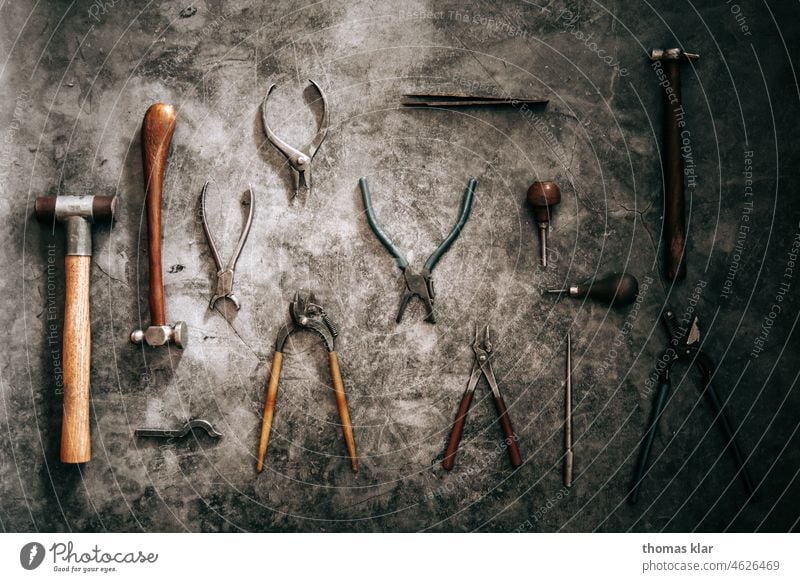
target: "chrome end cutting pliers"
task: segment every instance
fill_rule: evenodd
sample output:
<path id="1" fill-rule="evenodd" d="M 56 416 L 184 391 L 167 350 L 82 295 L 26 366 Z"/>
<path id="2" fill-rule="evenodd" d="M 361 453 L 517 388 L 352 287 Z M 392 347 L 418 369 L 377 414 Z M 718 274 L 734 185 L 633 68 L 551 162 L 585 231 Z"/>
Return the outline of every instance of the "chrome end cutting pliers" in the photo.
<path id="1" fill-rule="evenodd" d="M 347 451 L 352 471 L 357 472 L 358 466 L 355 442 L 337 355 L 335 348 L 335 340 L 339 332 L 338 326 L 330 319 L 322 306 L 317 303 L 313 293 L 303 294 L 297 292 L 290 304 L 291 322 L 282 327 L 277 336 L 275 352 L 272 363 L 262 421 L 257 460 L 257 469 L 259 473 L 263 470 L 264 458 L 267 451 L 281 371 L 284 347 L 290 335 L 296 332 L 305 331 L 314 332 L 322 338 L 328 354 L 330 372 Z"/>
<path id="2" fill-rule="evenodd" d="M 518 438 L 512 426 L 506 406 L 499 389 L 491 364 L 494 354 L 493 346 L 490 336 L 490 327 L 486 326 L 484 335 L 482 340 L 476 325 L 475 337 L 472 347 L 475 357 L 468 385 L 462 397 L 449 438 L 442 464 L 443 469 L 450 470 L 454 467 L 456 455 L 469 409 L 480 377 L 485 376 L 491 390 L 501 426 L 505 439 L 504 444 L 507 449 L 512 466 L 516 468 L 523 464 L 518 444 Z"/>
<path id="3" fill-rule="evenodd" d="M 378 239 L 394 258 L 398 266 L 403 273 L 406 287 L 401 299 L 396 321 L 400 323 L 410 300 L 414 297 L 418 297 L 423 303 L 426 310 L 426 320 L 430 323 L 436 323 L 434 308 L 435 291 L 432 276 L 432 271 L 441 258 L 457 238 L 470 216 L 477 182 L 476 178 L 470 178 L 461 203 L 458 221 L 449 234 L 427 260 L 422 270 L 418 272 L 411 267 L 405 256 L 394 244 L 378 223 L 373 209 L 371 196 L 366 178 L 362 177 L 359 181 L 363 202 L 369 225 Z"/>
<path id="4" fill-rule="evenodd" d="M 755 488 L 746 464 L 745 458 L 735 436 L 736 432 L 712 383 L 715 374 L 716 366 L 709 356 L 702 351 L 697 316 L 693 316 L 688 327 L 684 329 L 679 328 L 673 311 L 668 307 L 662 315 L 662 321 L 670 337 L 670 346 L 661 353 L 658 362 L 658 385 L 653 409 L 646 433 L 642 443 L 631 492 L 628 498 L 631 504 L 638 501 L 640 486 L 645 475 L 658 424 L 667 402 L 671 385 L 671 367 L 678 362 L 694 364 L 700 372 L 702 379 L 703 393 L 712 408 L 714 419 L 718 424 L 735 461 L 738 474 L 750 499 L 754 494 Z"/>
<path id="5" fill-rule="evenodd" d="M 270 85 L 262 104 L 262 122 L 264 130 L 269 140 L 287 159 L 293 171 L 294 186 L 296 195 L 303 189 L 310 193 L 312 183 L 311 176 L 311 163 L 318 149 L 324 140 L 328 130 L 328 105 L 326 97 L 319 85 L 314 80 L 309 80 L 319 93 L 322 104 L 322 118 L 320 126 L 314 138 L 302 149 L 295 148 L 284 141 L 271 130 L 267 121 L 267 103 L 272 92 L 277 84 Z"/>
<path id="6" fill-rule="evenodd" d="M 230 300 L 238 311 L 240 307 L 240 302 L 233 293 L 234 273 L 236 265 L 249 233 L 252 223 L 254 212 L 255 202 L 252 184 L 249 186 L 247 202 L 249 209 L 248 217 L 243 227 L 236 249 L 227 264 L 223 264 L 219 253 L 209 229 L 206 212 L 206 196 L 209 183 L 205 182 L 201 194 L 201 210 L 203 229 L 214 261 L 217 269 L 217 284 L 216 291 L 209 302 L 209 309 L 213 309 L 217 301 L 224 298 Z"/>

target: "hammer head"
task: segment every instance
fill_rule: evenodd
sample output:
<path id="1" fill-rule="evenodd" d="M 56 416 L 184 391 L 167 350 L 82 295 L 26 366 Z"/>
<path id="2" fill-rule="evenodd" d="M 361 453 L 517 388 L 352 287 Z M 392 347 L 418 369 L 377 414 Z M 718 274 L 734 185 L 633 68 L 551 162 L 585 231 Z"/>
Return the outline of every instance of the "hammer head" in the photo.
<path id="1" fill-rule="evenodd" d="M 185 322 L 178 322 L 174 325 L 152 326 L 143 331 L 141 330 L 134 331 L 131 335 L 131 343 L 138 344 L 144 343 L 152 347 L 162 346 L 168 343 L 172 343 L 177 347 L 181 349 L 185 347 L 188 339 L 187 327 Z"/>
<path id="2" fill-rule="evenodd" d="M 657 61 L 655 60 L 670 61 L 693 61 L 700 58 L 699 54 L 687 52 L 679 48 L 673 48 L 669 49 L 652 49 L 650 53 L 650 60 Z"/>
<path id="3" fill-rule="evenodd" d="M 55 221 L 65 221 L 72 217 L 79 217 L 84 218 L 91 222 L 101 222 L 113 220 L 116 209 L 117 196 L 84 196 L 62 195 L 54 197 L 49 196 L 37 197 L 35 201 L 34 214 L 39 222 L 51 224 Z"/>

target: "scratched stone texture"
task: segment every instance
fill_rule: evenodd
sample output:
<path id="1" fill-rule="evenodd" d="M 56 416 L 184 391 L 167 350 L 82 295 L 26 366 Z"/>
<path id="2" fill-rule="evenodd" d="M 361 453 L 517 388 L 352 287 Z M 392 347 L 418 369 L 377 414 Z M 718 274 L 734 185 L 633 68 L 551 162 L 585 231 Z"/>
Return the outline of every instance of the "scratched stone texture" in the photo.
<path id="1" fill-rule="evenodd" d="M 4 531 L 754 531 L 788 531 L 798 527 L 798 292 L 797 111 L 798 18 L 796 5 L 740 0 L 736 14 L 727 2 L 550 2 L 220 2 L 36 2 L 24 0 L 0 4 L 0 210 L 5 218 L 0 237 L 5 344 L 0 357 L 0 526 Z M 60 329 L 64 311 L 64 228 L 53 231 L 31 219 L 36 195 L 119 194 L 117 223 L 95 227 L 92 278 L 92 461 L 84 466 L 60 465 Z M 699 314 L 704 349 L 721 365 L 713 380 L 726 402 L 760 491 L 749 504 L 691 369 L 675 367 L 672 397 L 655 440 L 654 463 L 636 507 L 624 501 L 654 394 L 646 383 L 667 340 L 658 316 L 669 302 L 680 315 Z M 688 277 L 673 287 L 660 278 L 661 97 L 646 49 L 675 45 L 702 53 L 700 62 L 683 68 L 684 103 L 695 187 L 688 192 Z M 145 109 L 157 100 L 176 104 L 179 114 L 164 190 L 164 271 L 168 319 L 189 324 L 188 349 L 131 346 L 129 332 L 149 323 L 147 258 L 140 128 Z M 360 457 L 360 473 L 349 472 L 323 349 L 315 337 L 296 336 L 287 350 L 265 473 L 254 469 L 261 413 L 276 333 L 288 319 L 288 305 L 296 289 L 312 289 L 342 329 L 337 343 Z M 438 324 L 429 325 L 415 302 L 401 325 L 393 322 L 403 284 L 400 271 L 367 226 L 357 182 L 368 177 L 380 222 L 418 268 L 452 226 L 469 176 L 479 179 L 475 206 L 465 230 L 435 270 Z M 524 466 L 511 471 L 487 386 L 480 384 L 453 472 L 440 468 L 445 441 L 470 370 L 474 325 L 492 324 L 495 335 L 495 371 L 520 440 Z M 313 163 L 314 192 L 293 198 L 290 168 L 262 131 L 260 102 L 270 83 L 278 84 L 269 108 L 269 121 L 290 144 L 303 145 L 313 134 L 322 113 L 307 80 L 318 81 L 329 99 L 330 131 Z M 216 271 L 201 228 L 198 196 L 208 180 L 211 230 L 227 260 L 246 214 L 242 200 L 250 183 L 256 195 L 255 221 L 235 275 L 241 311 L 208 309 Z M 547 97 L 545 109 L 407 110 L 398 102 L 410 90 L 496 92 Z M 544 290 L 625 268 L 642 283 L 641 302 L 626 309 L 541 296 Z M 524 194 L 535 180 L 555 180 L 564 195 L 552 218 L 550 267 L 539 268 L 536 228 Z M 562 490 L 564 350 L 567 331 L 574 337 L 575 486 Z M 172 427 L 194 417 L 209 419 L 225 436 L 217 442 L 199 434 L 178 443 L 133 438 L 136 426 Z M 746 170 L 752 169 L 752 196 L 745 196 Z"/>

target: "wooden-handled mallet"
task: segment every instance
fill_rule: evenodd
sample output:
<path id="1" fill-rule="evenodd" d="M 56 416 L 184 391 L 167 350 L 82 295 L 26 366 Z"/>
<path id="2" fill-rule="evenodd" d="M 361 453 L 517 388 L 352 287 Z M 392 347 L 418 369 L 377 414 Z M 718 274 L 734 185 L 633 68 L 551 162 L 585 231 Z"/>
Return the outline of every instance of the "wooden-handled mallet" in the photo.
<path id="1" fill-rule="evenodd" d="M 561 199 L 561 195 L 559 187 L 553 182 L 548 181 L 542 182 L 537 181 L 532 184 L 527 192 L 527 199 L 533 210 L 534 216 L 539 228 L 539 233 L 541 252 L 541 263 L 542 267 L 547 267 L 547 234 L 549 226 L 551 213 L 551 209 L 560 203 Z"/>
<path id="2" fill-rule="evenodd" d="M 91 222 L 109 222 L 113 219 L 117 200 L 115 196 L 65 196 L 37 197 L 34 213 L 39 222 L 54 226 L 56 222 L 66 223 L 67 245 L 65 261 L 66 294 L 63 333 L 63 415 L 60 457 L 62 463 L 87 463 L 91 457 L 90 416 L 90 364 L 91 342 L 90 317 L 90 268 L 92 251 Z"/>
<path id="3" fill-rule="evenodd" d="M 186 324 L 182 322 L 167 325 L 162 270 L 162 246 L 161 215 L 163 184 L 171 140 L 175 129 L 177 114 L 173 105 L 158 103 L 151 106 L 146 113 L 143 121 L 141 138 L 146 189 L 145 193 L 148 235 L 149 283 L 149 298 L 151 325 L 145 330 L 136 330 L 131 335 L 131 341 L 136 344 L 144 343 L 150 346 L 161 346 L 172 342 L 178 348 L 185 347 L 188 337 Z"/>

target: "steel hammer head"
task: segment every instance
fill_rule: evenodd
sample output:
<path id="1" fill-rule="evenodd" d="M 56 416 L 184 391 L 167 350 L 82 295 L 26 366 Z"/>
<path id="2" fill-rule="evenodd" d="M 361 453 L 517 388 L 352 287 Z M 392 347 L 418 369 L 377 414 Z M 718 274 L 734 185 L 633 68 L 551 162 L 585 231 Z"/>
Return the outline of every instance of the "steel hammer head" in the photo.
<path id="1" fill-rule="evenodd" d="M 173 325 L 168 325 L 158 326 L 152 325 L 145 330 L 136 330 L 131 335 L 131 342 L 135 344 L 139 344 L 143 343 L 153 347 L 161 346 L 170 343 L 181 349 L 186 346 L 188 339 L 187 327 L 185 322 L 178 322 Z"/>
<path id="2" fill-rule="evenodd" d="M 38 221 L 44 223 L 51 223 L 55 221 L 64 221 L 72 217 L 81 217 L 93 222 L 112 221 L 116 210 L 117 196 L 87 196 L 61 195 L 56 197 L 48 196 L 37 197 L 35 201 L 34 214 Z"/>
<path id="3" fill-rule="evenodd" d="M 700 55 L 696 53 L 690 53 L 678 48 L 672 48 L 670 49 L 652 49 L 649 56 L 650 60 L 657 61 L 655 60 L 670 61 L 693 61 L 699 59 Z"/>
<path id="4" fill-rule="evenodd" d="M 117 200 L 116 196 L 80 196 L 63 195 L 54 197 L 38 197 L 35 202 L 34 214 L 39 222 L 52 225 L 57 221 L 67 223 L 67 234 L 66 255 L 91 256 L 92 252 L 91 232 L 90 223 L 104 221 L 109 221 L 113 219 L 115 212 Z"/>

